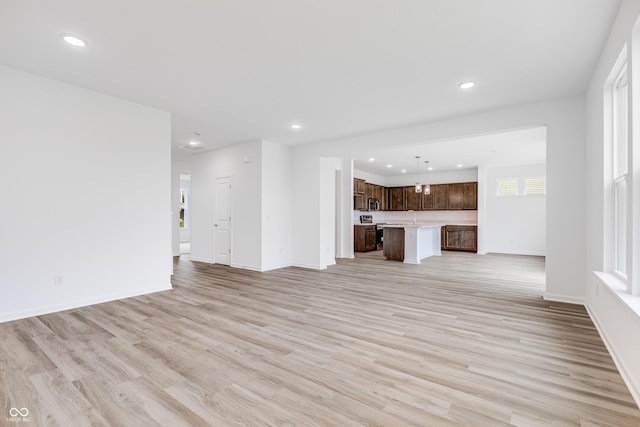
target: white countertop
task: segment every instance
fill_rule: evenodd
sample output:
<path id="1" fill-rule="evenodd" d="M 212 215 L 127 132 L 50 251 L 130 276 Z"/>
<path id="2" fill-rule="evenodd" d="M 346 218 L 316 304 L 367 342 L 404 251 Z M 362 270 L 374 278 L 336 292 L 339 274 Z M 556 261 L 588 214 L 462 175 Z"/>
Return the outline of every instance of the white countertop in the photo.
<path id="1" fill-rule="evenodd" d="M 432 221 L 427 222 L 419 222 L 415 224 L 411 223 L 393 224 L 389 223 L 385 224 L 378 224 L 379 227 L 386 228 L 405 228 L 403 229 L 412 228 L 425 228 L 442 227 L 448 224 L 440 222 Z"/>
<path id="2" fill-rule="evenodd" d="M 381 227 L 395 228 L 412 227 L 431 227 L 444 226 L 448 225 L 453 226 L 457 225 L 464 226 L 477 226 L 477 221 L 450 221 L 444 220 L 440 221 L 434 220 L 436 221 L 419 221 L 415 224 L 411 221 L 387 221 L 378 223 L 368 224 L 355 223 L 354 225 L 359 225 L 363 226 L 368 225 L 377 225 Z"/>

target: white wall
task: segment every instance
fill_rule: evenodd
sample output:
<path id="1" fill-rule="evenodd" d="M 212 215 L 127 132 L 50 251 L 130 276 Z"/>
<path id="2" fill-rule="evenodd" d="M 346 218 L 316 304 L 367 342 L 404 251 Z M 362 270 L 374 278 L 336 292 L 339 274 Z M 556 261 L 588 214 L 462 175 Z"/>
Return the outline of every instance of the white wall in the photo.
<path id="1" fill-rule="evenodd" d="M 544 256 L 546 252 L 546 196 L 523 196 L 524 180 L 528 177 L 546 177 L 546 169 L 544 164 L 538 165 L 526 165 L 503 167 L 486 167 L 486 201 L 485 248 L 486 252 L 528 255 L 537 255 Z M 496 184 L 498 179 L 508 179 L 510 178 L 518 179 L 520 187 L 519 196 L 496 196 Z"/>
<path id="2" fill-rule="evenodd" d="M 354 235 L 352 225 L 354 221 L 351 209 L 353 209 L 353 192 L 354 194 L 353 181 L 354 174 L 353 165 L 353 160 L 349 159 L 343 159 L 339 176 L 341 177 L 342 181 L 340 184 L 341 190 L 339 207 L 340 227 L 336 234 L 338 241 L 336 258 L 354 258 Z"/>
<path id="3" fill-rule="evenodd" d="M 387 177 L 384 177 L 364 171 L 353 168 L 353 177 L 355 178 L 362 179 L 369 183 L 382 186 L 387 186 Z"/>
<path id="4" fill-rule="evenodd" d="M 440 184 L 466 182 L 477 182 L 478 178 L 477 168 L 473 168 L 471 169 L 465 169 L 457 171 L 433 172 L 429 172 L 428 177 L 428 184 Z M 410 174 L 408 175 L 404 175 L 387 177 L 385 181 L 387 187 L 402 186 L 411 186 L 415 184 L 415 174 Z"/>
<path id="5" fill-rule="evenodd" d="M 263 271 L 291 265 L 291 237 L 293 178 L 293 157 L 291 148 L 263 140 L 262 145 L 262 257 L 261 270 Z"/>
<path id="6" fill-rule="evenodd" d="M 354 169 L 354 177 L 365 180 L 366 182 L 387 187 L 406 186 L 411 186 L 415 184 L 415 174 L 408 174 L 395 176 L 385 177 L 380 176 L 360 170 Z M 477 168 L 454 171 L 438 172 L 429 172 L 428 179 L 429 184 L 459 183 L 462 182 L 476 182 L 478 178 Z"/>
<path id="7" fill-rule="evenodd" d="M 321 265 L 324 267 L 335 264 L 336 252 L 336 235 L 335 231 L 336 223 L 336 170 L 341 170 L 342 166 L 342 159 L 334 158 L 320 158 L 320 189 L 319 193 L 320 199 L 320 249 Z"/>
<path id="8" fill-rule="evenodd" d="M 293 185 L 292 218 L 292 265 L 302 267 L 316 269 L 327 268 L 321 261 L 320 254 L 321 243 L 320 222 L 321 203 L 320 190 L 320 155 L 308 155 L 307 149 L 293 148 L 294 162 Z"/>
<path id="9" fill-rule="evenodd" d="M 584 231 L 586 238 L 586 263 L 585 274 L 587 307 L 637 403 L 640 403 L 640 365 L 638 357 L 640 353 L 640 317 L 623 301 L 624 295 L 603 284 L 593 272 L 608 269 L 606 258 L 608 254 L 606 248 L 611 237 L 605 230 L 606 207 L 611 201 L 611 187 L 603 185 L 605 172 L 611 172 L 611 165 L 604 162 L 611 161 L 611 157 L 604 149 L 604 123 L 603 118 L 606 113 L 603 102 L 604 86 L 608 76 L 625 43 L 629 46 L 628 54 L 635 66 L 640 65 L 640 55 L 639 36 L 632 42 L 632 29 L 640 14 L 640 1 L 624 1 L 619 12 L 590 84 L 586 99 L 587 124 L 586 129 L 586 168 L 585 179 L 588 190 L 586 197 L 586 225 Z M 628 75 L 637 75 L 637 68 L 633 68 Z M 633 146 L 638 147 L 637 134 Z M 633 111 L 634 116 L 638 117 L 637 111 Z"/>
<path id="10" fill-rule="evenodd" d="M 261 270 L 262 260 L 262 217 L 261 219 L 262 140 L 256 140 L 251 142 L 194 155 L 191 162 L 191 188 L 192 192 L 191 233 L 191 260 L 214 263 L 214 184 L 217 177 L 231 176 L 232 181 L 231 210 L 232 217 L 231 228 L 231 266 L 257 270 Z"/>
<path id="11" fill-rule="evenodd" d="M 293 250 L 295 263 L 297 254 L 305 258 L 305 263 L 320 268 L 326 267 L 320 257 L 320 230 L 311 225 L 321 223 L 313 214 L 321 210 L 320 201 L 313 189 L 320 191 L 319 157 L 352 158 L 354 152 L 388 147 L 390 143 L 400 146 L 408 146 L 421 141 L 431 141 L 543 126 L 547 126 L 547 285 L 546 298 L 577 302 L 584 302 L 585 292 L 583 285 L 585 262 L 584 243 L 585 215 L 575 215 L 576 207 L 584 206 L 585 201 L 584 164 L 584 146 L 585 136 L 584 97 L 577 96 L 472 115 L 338 140 L 294 147 L 295 168 L 294 173 L 294 185 L 305 191 L 302 195 L 294 188 L 294 199 Z M 296 220 L 296 216 L 309 213 L 305 220 Z"/>
<path id="12" fill-rule="evenodd" d="M 12 69 L 0 66 L 0 190 L 3 198 L 0 220 L 2 231 L 0 244 L 0 322 L 171 288 L 170 277 L 172 271 L 171 230 L 171 200 L 170 117 L 168 113 Z M 55 286 L 55 276 L 61 276 L 62 286 Z"/>

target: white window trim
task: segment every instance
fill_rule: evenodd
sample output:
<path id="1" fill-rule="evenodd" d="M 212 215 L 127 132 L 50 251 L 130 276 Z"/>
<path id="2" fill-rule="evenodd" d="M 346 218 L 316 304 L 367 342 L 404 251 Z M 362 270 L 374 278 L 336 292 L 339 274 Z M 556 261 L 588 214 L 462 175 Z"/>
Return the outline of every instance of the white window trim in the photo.
<path id="1" fill-rule="evenodd" d="M 629 263 L 629 256 L 628 256 L 630 248 L 629 235 L 629 204 L 630 200 L 629 187 L 629 174 L 627 173 L 614 179 L 614 218 L 613 216 L 614 224 L 614 262 L 612 268 L 612 273 L 626 284 L 628 280 L 628 274 L 630 266 Z M 617 221 L 618 216 L 617 183 L 626 182 L 626 214 L 624 219 L 626 223 L 625 226 L 626 234 L 625 244 L 626 248 L 625 253 L 625 263 L 626 271 L 617 270 L 617 261 L 619 256 L 618 252 L 619 248 L 618 241 L 618 226 Z"/>

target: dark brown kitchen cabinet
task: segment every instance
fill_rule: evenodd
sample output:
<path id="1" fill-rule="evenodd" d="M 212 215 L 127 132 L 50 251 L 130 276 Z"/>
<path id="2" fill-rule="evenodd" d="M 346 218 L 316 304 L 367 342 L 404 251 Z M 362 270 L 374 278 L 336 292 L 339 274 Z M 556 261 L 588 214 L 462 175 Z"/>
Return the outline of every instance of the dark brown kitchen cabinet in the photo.
<path id="1" fill-rule="evenodd" d="M 384 236 L 383 255 L 387 260 L 398 261 L 404 261 L 404 238 L 405 232 L 404 228 L 397 228 L 385 227 L 383 232 Z"/>
<path id="2" fill-rule="evenodd" d="M 365 186 L 366 186 L 365 195 L 366 200 L 370 199 L 371 198 L 376 198 L 376 191 L 375 189 L 376 185 L 370 183 L 366 183 Z"/>
<path id="3" fill-rule="evenodd" d="M 366 190 L 366 184 L 364 180 L 356 178 L 353 179 L 354 197 L 354 207 L 353 205 L 354 210 L 359 210 L 363 211 L 367 209 Z"/>
<path id="4" fill-rule="evenodd" d="M 405 191 L 404 187 L 393 187 L 389 189 L 389 210 L 396 211 L 402 211 L 406 210 Z"/>
<path id="5" fill-rule="evenodd" d="M 477 182 L 446 184 L 434 184 L 430 186 L 431 191 L 429 195 L 422 193 L 415 193 L 415 186 L 395 187 L 389 188 L 374 184 L 368 183 L 364 180 L 354 177 L 354 209 L 365 211 L 369 209 L 368 199 L 375 199 L 379 202 L 378 209 L 382 211 L 429 210 L 477 210 Z"/>
<path id="6" fill-rule="evenodd" d="M 468 226 L 448 225 L 443 227 L 444 231 L 443 236 L 442 249 L 477 252 L 477 226 Z"/>
<path id="7" fill-rule="evenodd" d="M 423 195 L 422 203 L 422 210 L 448 210 L 448 184 L 434 184 L 430 186 L 430 195 Z"/>
<path id="8" fill-rule="evenodd" d="M 363 252 L 372 251 L 376 250 L 376 225 L 354 225 L 354 252 Z"/>
<path id="9" fill-rule="evenodd" d="M 409 186 L 405 188 L 404 186 L 405 190 L 406 210 L 412 210 L 417 211 L 422 210 L 422 200 L 423 194 L 422 192 L 416 193 L 415 186 Z"/>
<path id="10" fill-rule="evenodd" d="M 386 210 L 386 188 L 382 186 L 373 184 L 372 187 L 371 195 L 370 197 L 378 201 L 378 210 L 382 211 Z"/>
<path id="11" fill-rule="evenodd" d="M 448 210 L 477 210 L 477 182 L 469 182 L 467 183 L 462 183 L 448 184 Z"/>
<path id="12" fill-rule="evenodd" d="M 463 209 L 468 210 L 477 210 L 477 197 L 478 193 L 477 186 L 477 182 L 472 182 L 468 183 L 463 183 Z"/>
<path id="13" fill-rule="evenodd" d="M 385 211 L 389 210 L 389 188 L 383 187 L 381 187 L 380 209 L 380 210 Z"/>

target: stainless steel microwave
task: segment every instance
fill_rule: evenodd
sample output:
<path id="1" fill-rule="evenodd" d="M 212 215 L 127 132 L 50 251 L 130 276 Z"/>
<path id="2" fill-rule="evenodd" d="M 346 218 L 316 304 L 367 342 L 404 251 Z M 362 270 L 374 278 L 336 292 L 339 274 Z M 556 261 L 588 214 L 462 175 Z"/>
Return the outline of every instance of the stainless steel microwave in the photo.
<path id="1" fill-rule="evenodd" d="M 369 198 L 368 201 L 368 210 L 371 211 L 378 211 L 380 206 L 378 199 L 373 198 Z"/>

